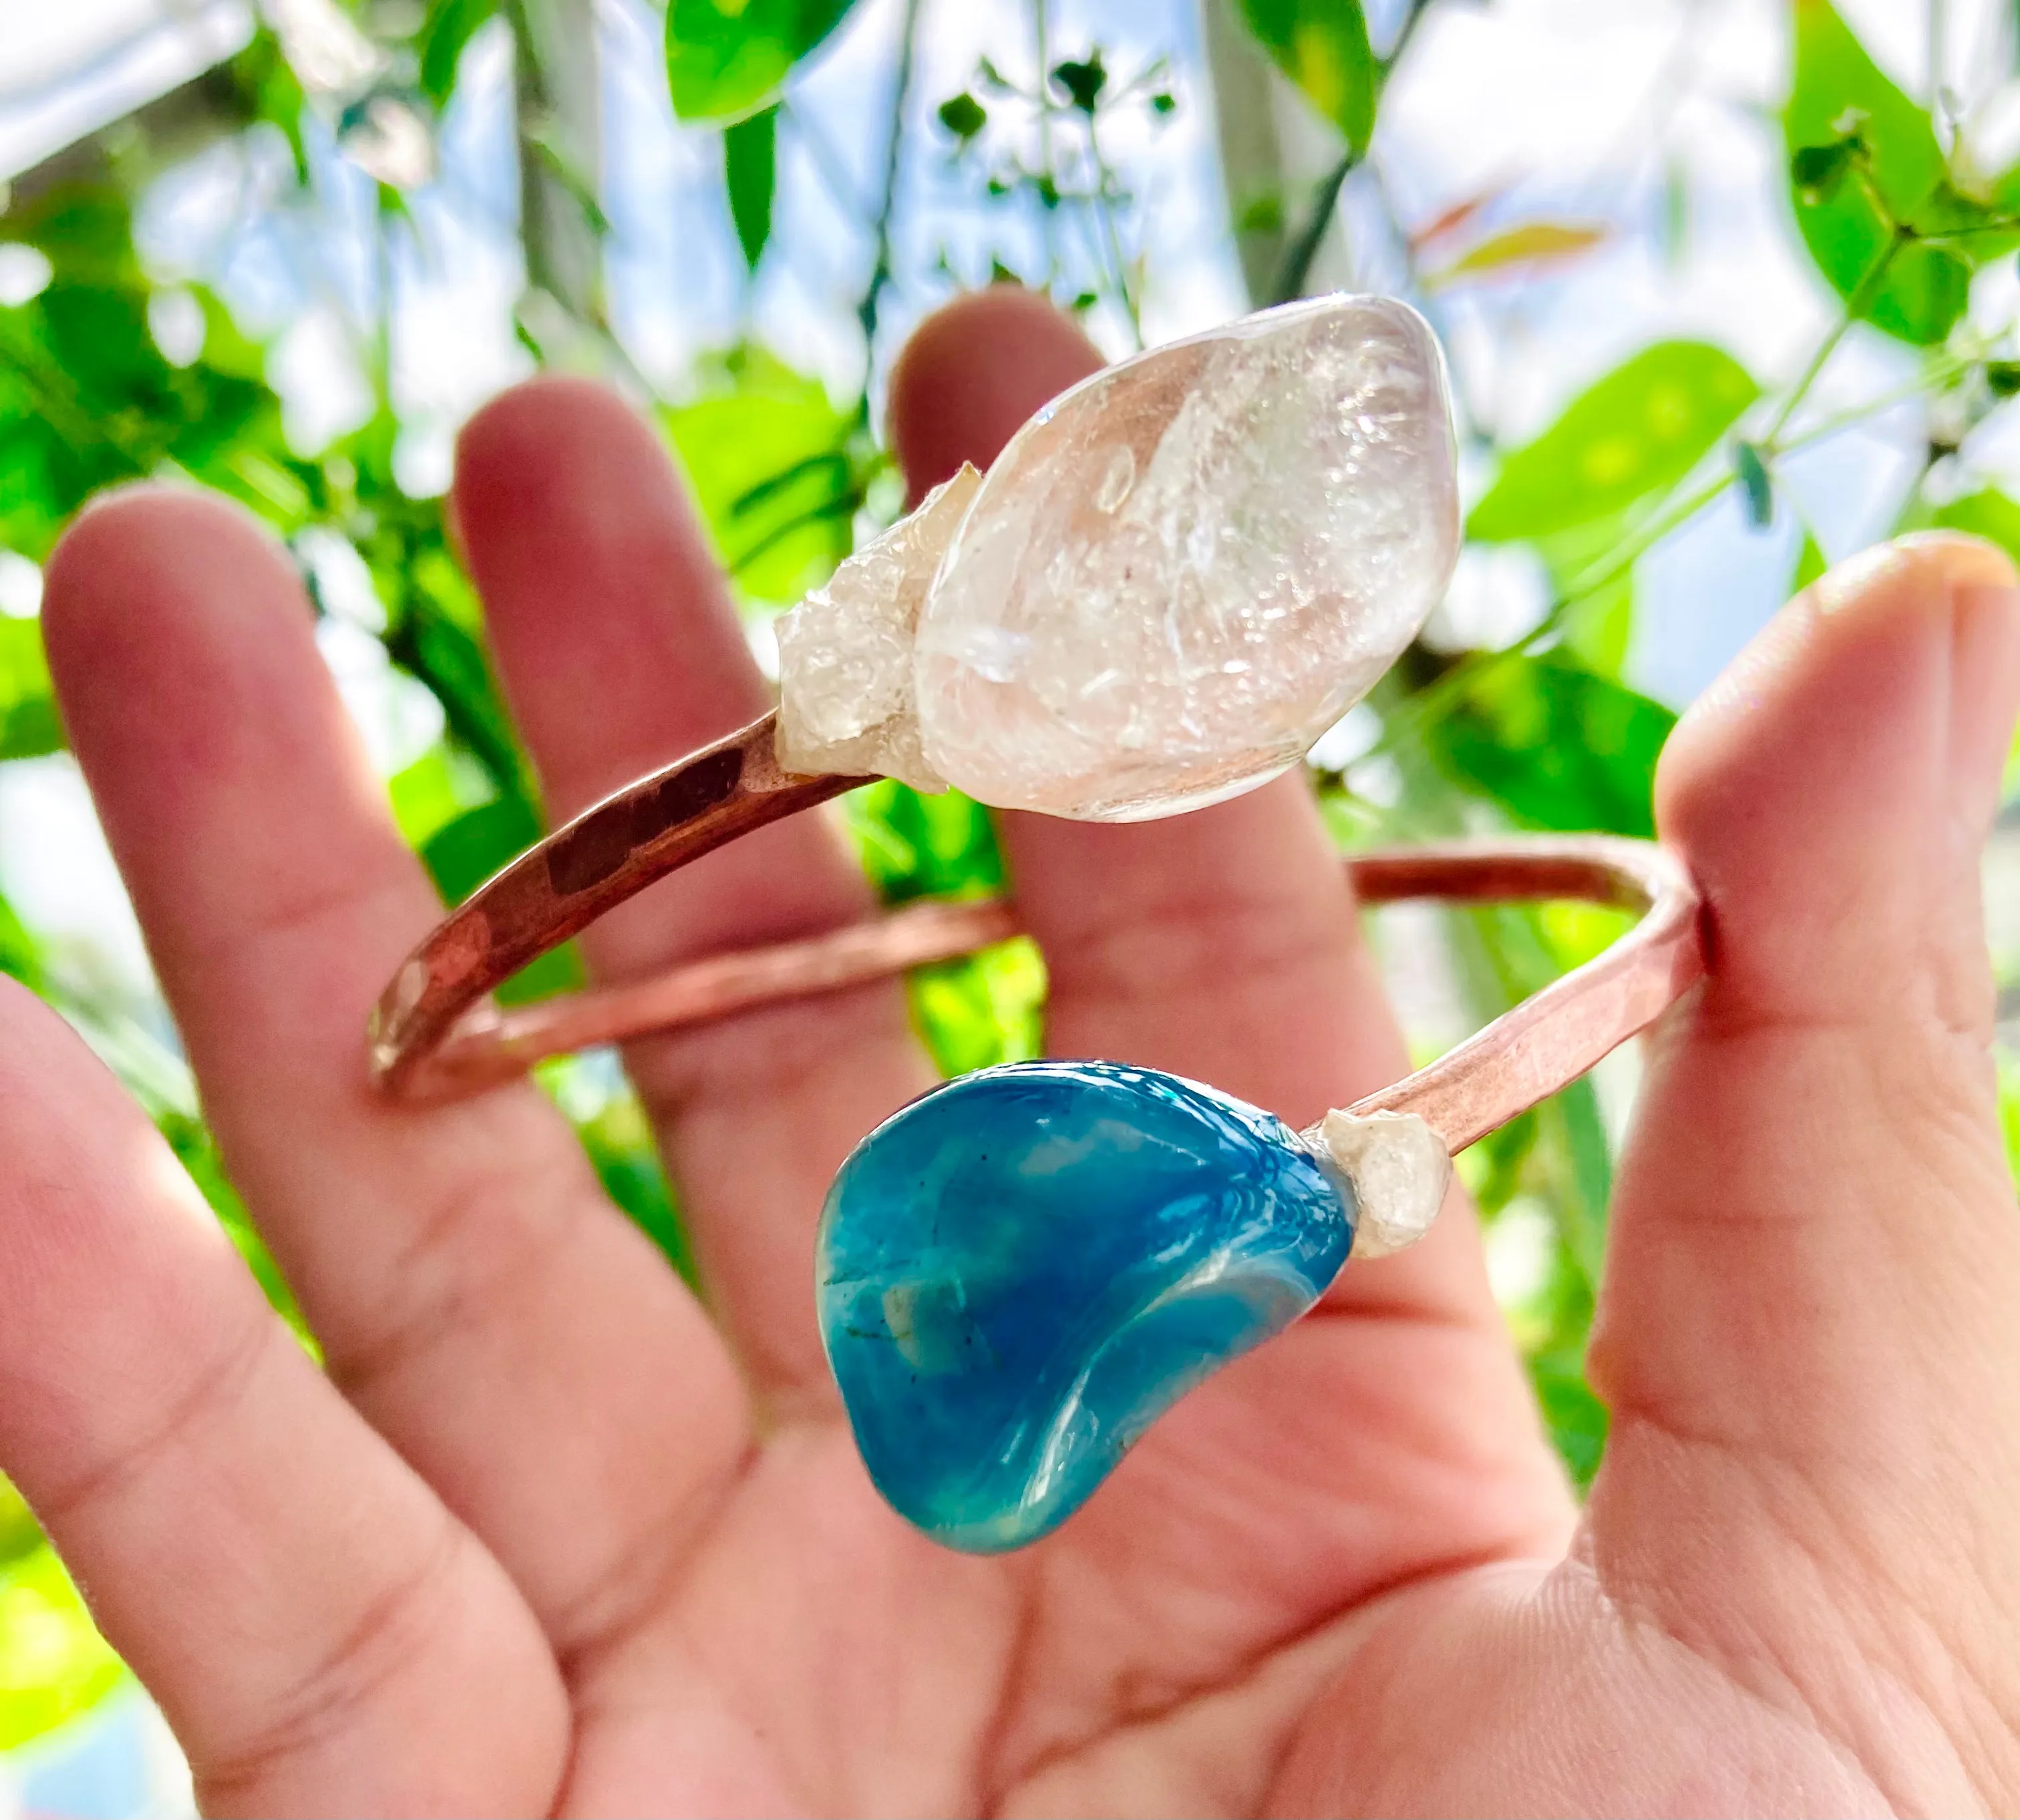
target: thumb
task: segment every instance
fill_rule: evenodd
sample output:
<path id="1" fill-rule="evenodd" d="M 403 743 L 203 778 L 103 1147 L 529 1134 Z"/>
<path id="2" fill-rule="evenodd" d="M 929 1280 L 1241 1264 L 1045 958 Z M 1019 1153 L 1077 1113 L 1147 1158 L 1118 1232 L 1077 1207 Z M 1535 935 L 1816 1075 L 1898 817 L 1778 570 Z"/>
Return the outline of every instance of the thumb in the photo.
<path id="1" fill-rule="evenodd" d="M 2020 1488 L 2020 1231 L 2000 1135 L 1989 1046 L 1994 994 L 1982 929 L 1979 867 L 2020 696 L 2020 602 L 2011 564 L 1989 546 L 1949 535 L 1911 538 L 1840 566 L 1793 602 L 1677 728 L 1658 776 L 1658 823 L 1692 866 L 1705 894 L 1708 976 L 1657 1041 L 1621 1179 L 1591 1368 L 1615 1426 L 1588 1516 L 1596 1565 L 1617 1591 L 1655 1601 L 1661 1619 L 1757 1659 L 1764 1628 L 1851 1622 L 1862 1659 L 1933 1635 L 2015 1660 L 2011 1615 L 2020 1611 L 2020 1543 L 2009 1516 Z M 1983 1689 L 2011 1684 L 2005 1668 L 1960 1680 Z"/>

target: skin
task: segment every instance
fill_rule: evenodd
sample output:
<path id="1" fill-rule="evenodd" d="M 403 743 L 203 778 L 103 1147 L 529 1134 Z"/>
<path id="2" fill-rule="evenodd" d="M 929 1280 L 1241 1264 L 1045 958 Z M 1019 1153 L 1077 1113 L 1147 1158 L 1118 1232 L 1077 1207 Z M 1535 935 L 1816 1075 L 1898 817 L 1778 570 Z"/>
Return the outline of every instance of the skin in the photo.
<path id="1" fill-rule="evenodd" d="M 2020 599 L 2004 558 L 1961 538 L 1916 539 L 1836 572 L 1792 603 L 1677 730 L 1659 777 L 1660 825 L 1705 887 L 1710 975 L 1659 1029 L 1622 1168 L 1592 1372 L 1615 1417 L 1606 1464 L 1582 1513 L 1553 1463 L 1459 1204 L 1416 1251 L 1350 1268 L 1318 1312 L 1183 1402 L 1060 1534 L 1007 1560 L 943 1553 L 889 1514 L 863 1476 L 819 1355 L 808 1282 L 816 1208 L 847 1148 L 932 1077 L 892 986 L 765 1012 L 637 1047 L 629 1059 L 688 1212 L 710 1293 L 697 1302 L 601 1194 L 566 1126 L 529 1085 L 425 1111 L 377 1104 L 363 1075 L 365 1010 L 438 909 L 340 709 L 283 554 L 220 500 L 143 488 L 87 510 L 49 566 L 44 624 L 65 717 L 234 1175 L 322 1339 L 325 1375 L 280 1328 L 147 1122 L 62 1023 L 19 989 L 0 998 L 0 1455 L 188 1749 L 204 1806 L 219 1813 L 2011 1812 L 2020 1800 L 2020 1231 L 1996 1119 L 1977 866 L 2020 697 Z M 1301 1124 L 1404 1071 L 1404 1054 L 1314 809 L 1296 777 L 1195 816 L 1128 828 L 1003 818 L 1023 911 L 1048 954 L 1055 1052 L 1131 1059 L 1211 1081 Z M 575 380 L 540 380 L 492 403 L 463 434 L 452 505 L 512 703 L 558 814 L 750 717 L 765 700 L 690 509 L 652 433 L 613 398 Z M 922 327 L 892 378 L 892 436 L 915 489 L 995 451 L 1016 423 L 1095 357 L 1047 306 L 1001 290 L 951 306 Z M 755 836 L 635 901 L 584 940 L 607 978 L 857 917 L 869 899 L 831 829 L 811 816 Z"/>

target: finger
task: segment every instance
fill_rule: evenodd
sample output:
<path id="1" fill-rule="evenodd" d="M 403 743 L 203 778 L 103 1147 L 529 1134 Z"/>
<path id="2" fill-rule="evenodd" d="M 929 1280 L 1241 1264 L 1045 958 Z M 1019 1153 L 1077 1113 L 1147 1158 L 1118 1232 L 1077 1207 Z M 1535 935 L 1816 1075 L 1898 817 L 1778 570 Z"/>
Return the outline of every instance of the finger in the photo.
<path id="1" fill-rule="evenodd" d="M 2011 1612 L 2020 1575 L 2009 1510 L 2018 1494 L 2020 1233 L 1999 1135 L 1988 1045 L 1993 994 L 1981 925 L 1979 864 L 2020 692 L 2020 604 L 2008 562 L 1985 544 L 1943 536 L 1911 540 L 1837 569 L 1790 605 L 1678 727 L 1659 774 L 1659 825 L 1690 860 L 1706 895 L 1709 978 L 1669 1023 L 1649 1077 L 1620 1179 L 1592 1373 L 1615 1412 L 1608 1455 L 1590 1509 L 1605 1568 L 1645 1581 L 1688 1554 L 1702 1571 L 1677 1584 L 1690 1597 L 1715 1563 L 1730 1590 L 1685 1621 L 1706 1625 L 1752 1598 L 1767 1615 L 1835 1589 L 1840 1571 L 1900 1604 L 1893 1640 L 1925 1615 L 1916 1602 L 1962 1556 L 1984 1611 Z M 1791 1525 L 1802 1533 L 1802 1571 L 1786 1571 Z"/>
<path id="2" fill-rule="evenodd" d="M 634 777 L 756 717 L 769 703 L 724 587 L 663 450 L 644 422 L 609 392 L 579 381 L 547 379 L 514 390 L 478 415 L 461 438 L 454 496 L 456 523 L 483 598 L 504 681 L 556 814 L 566 816 Z M 677 1178 L 704 1281 L 747 1369 L 768 1392 L 830 1401 L 810 1294 L 815 1226 L 829 1180 L 862 1135 L 932 1081 L 897 987 L 884 984 L 630 1045 L 626 1059 Z M 823 819 L 809 815 L 760 832 L 652 888 L 585 935 L 584 950 L 600 976 L 619 979 L 656 972 L 685 957 L 801 935 L 868 914 L 871 900 L 859 871 Z"/>
<path id="3" fill-rule="evenodd" d="M 229 1167 L 319 1335 L 336 1382 L 503 1560 L 565 1651 L 592 1639 L 646 1594 L 747 1439 L 738 1386 L 703 1313 L 639 1233 L 605 1201 L 570 1131 L 529 1087 L 423 1111 L 389 1107 L 365 1079 L 363 1019 L 386 978 L 440 909 L 399 837 L 315 647 L 310 616 L 284 555 L 234 509 L 214 500 L 142 490 L 88 511 L 49 566 L 43 620 L 67 725 L 134 902 Z"/>
<path id="4" fill-rule="evenodd" d="M 18 1483 L 84 1586 L 105 1633 L 156 1696 L 190 1756 L 205 1811 L 545 1811 L 567 1763 L 569 1711 L 558 1676 L 530 1611 L 491 1557 L 337 1397 L 275 1319 L 165 1145 L 70 1032 L 13 983 L 0 979 L 0 1466 Z"/>
<path id="5" fill-rule="evenodd" d="M 1568 1497 L 1488 1287 L 1473 1220 L 1457 1204 L 1414 1252 L 1344 1271 L 1324 1311 L 1209 1382 L 1159 1422 L 1103 1491 L 1048 1548 L 1019 1731 L 1005 1751 L 1042 1755 L 1080 1742 L 1088 1712 L 1123 1717 L 1175 1701 L 1372 1591 L 1462 1560 L 1557 1546 L 1568 1524 Z M 1211 1082 L 1301 1124 L 1406 1072 L 1408 1062 L 1334 850 L 1299 775 L 1227 803 L 1161 822 L 1117 827 L 1005 814 L 1000 826 L 1024 921 L 1045 950 L 1050 982 L 1046 1039 L 1052 1052 L 1137 1062 Z M 1001 289 L 951 305 L 921 327 L 892 376 L 892 437 L 916 492 L 964 457 L 983 466 L 1052 387 L 1096 364 L 1086 341 L 1043 300 Z"/>

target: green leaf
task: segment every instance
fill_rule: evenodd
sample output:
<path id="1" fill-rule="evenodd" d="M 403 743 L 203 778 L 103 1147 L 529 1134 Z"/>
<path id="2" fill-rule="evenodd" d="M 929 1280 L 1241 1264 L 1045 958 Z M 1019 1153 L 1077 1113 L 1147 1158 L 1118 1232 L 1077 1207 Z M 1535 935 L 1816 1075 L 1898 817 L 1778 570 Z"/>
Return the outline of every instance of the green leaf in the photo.
<path id="1" fill-rule="evenodd" d="M 1505 658 L 1482 665 L 1451 707 L 1426 732 L 1426 747 L 1439 767 L 1462 786 L 1497 803 L 1517 824 L 1551 830 L 1607 832 L 1648 837 L 1654 834 L 1651 794 L 1656 760 L 1676 717 L 1668 709 L 1625 686 L 1553 656 Z"/>
<path id="2" fill-rule="evenodd" d="M 965 91 L 942 103 L 936 114 L 943 127 L 965 143 L 973 139 L 986 125 L 987 114 L 982 104 L 971 94 Z"/>
<path id="3" fill-rule="evenodd" d="M 612 1096 L 593 1117 L 577 1121 L 576 1129 L 608 1195 L 645 1232 L 691 1287 L 700 1287 L 696 1261 L 669 1182 L 659 1159 L 650 1126 L 636 1095 L 627 1092 Z"/>
<path id="4" fill-rule="evenodd" d="M 1998 489 L 1987 489 L 1940 506 L 1931 514 L 1930 523 L 1935 527 L 1956 530 L 1981 536 L 2000 547 L 2020 563 L 2020 505 Z"/>
<path id="5" fill-rule="evenodd" d="M 4 897 L 0 897 L 0 971 L 41 994 L 46 988 L 40 946 Z"/>
<path id="6" fill-rule="evenodd" d="M 390 778 L 388 789 L 395 819 L 404 839 L 417 851 L 431 838 L 468 808 L 479 806 L 478 802 L 466 801 L 446 744 L 439 743 Z"/>
<path id="7" fill-rule="evenodd" d="M 1826 144 L 1800 147 L 1792 154 L 1789 161 L 1790 177 L 1800 200 L 1811 203 L 1821 202 L 1834 195 L 1866 149 L 1862 136 L 1853 133 Z"/>
<path id="8" fill-rule="evenodd" d="M 1790 596 L 1803 590 L 1826 573 L 1829 565 L 1813 534 L 1805 529 L 1790 585 Z"/>
<path id="9" fill-rule="evenodd" d="M 1242 16 L 1283 71 L 1340 131 L 1355 154 L 1365 152 L 1373 133 L 1382 75 L 1372 53 L 1361 0 L 1241 0 Z"/>
<path id="10" fill-rule="evenodd" d="M 1589 1488 L 1600 1463 L 1609 1428 L 1608 1412 L 1587 1383 L 1584 1367 L 1584 1350 L 1582 1345 L 1542 1348 L 1528 1353 L 1527 1360 L 1533 1390 L 1550 1434 L 1575 1486 L 1582 1491 Z M 1576 1327 L 1581 1339 L 1590 1320 L 1588 1310 Z"/>
<path id="11" fill-rule="evenodd" d="M 1636 566 L 1620 562 L 1619 554 L 1629 532 L 1630 514 L 1620 510 L 1594 521 L 1538 539 L 1533 547 L 1544 565 L 1561 618 L 1564 646 L 1581 665 L 1602 675 L 1617 678 L 1625 661 L 1633 630 L 1636 582 Z"/>
<path id="12" fill-rule="evenodd" d="M 1020 936 L 957 961 L 918 969 L 908 979 L 908 996 L 914 1022 L 940 1072 L 948 1077 L 1039 1055 L 1043 1051 L 1042 1015 L 1048 975 L 1037 945 Z"/>
<path id="13" fill-rule="evenodd" d="M 1287 223 L 1284 202 L 1281 191 L 1266 191 L 1250 197 L 1237 212 L 1234 225 L 1237 234 L 1281 234 Z"/>
<path id="14" fill-rule="evenodd" d="M 729 205 L 736 236 L 749 268 L 755 270 L 770 234 L 775 188 L 778 108 L 776 104 L 728 125 L 724 131 L 725 168 Z"/>
<path id="15" fill-rule="evenodd" d="M 1428 288 L 1436 289 L 1468 276 L 1527 271 L 1578 258 L 1608 240 L 1610 231 L 1604 226 L 1585 223 L 1540 221 L 1522 223 L 1480 242 L 1423 280 Z"/>
<path id="16" fill-rule="evenodd" d="M 1760 448 L 1742 438 L 1734 445 L 1734 467 L 1745 497 L 1749 521 L 1754 529 L 1764 529 L 1771 522 L 1773 514 L 1773 492 L 1771 479 Z"/>
<path id="17" fill-rule="evenodd" d="M 383 639 L 389 656 L 427 685 L 441 704 L 450 731 L 487 769 L 499 794 L 529 803 L 533 799 L 529 772 L 497 688 L 482 642 L 468 627 L 454 619 L 431 594 L 408 591 L 397 619 Z M 392 580 L 384 550 L 373 550 L 367 554 L 375 579 Z M 412 547 L 406 539 L 395 539 L 393 549 L 403 553 Z"/>
<path id="18" fill-rule="evenodd" d="M 430 0 L 427 13 L 415 43 L 420 56 L 419 86 L 438 109 L 445 105 L 453 89 L 462 53 L 474 33 L 497 12 L 498 0 Z"/>
<path id="19" fill-rule="evenodd" d="M 1709 451 L 1759 394 L 1757 383 L 1731 356 L 1708 343 L 1676 340 L 1646 348 L 1579 395 L 1539 439 L 1507 457 L 1496 481 L 1468 518 L 1467 536 L 1488 542 L 1535 538 L 1613 514 L 1680 480 Z"/>
<path id="20" fill-rule="evenodd" d="M 1966 307 L 1972 261 L 2000 250 L 1996 242 L 1937 246 L 1911 241 L 1895 245 L 1897 227 L 1936 233 L 1967 229 L 1989 219 L 1987 212 L 1953 189 L 1931 118 L 1880 71 L 1828 0 L 1794 0 L 1795 73 L 1783 120 L 1798 228 L 1819 270 L 1847 301 L 1864 294 L 1860 314 L 1884 330 L 1917 346 L 1942 341 Z"/>
<path id="21" fill-rule="evenodd" d="M 42 1546 L 42 1538 L 39 1526 L 18 1490 L 5 1477 L 0 1477 L 0 1569 L 22 1558 Z"/>
<path id="22" fill-rule="evenodd" d="M 307 1328 L 283 1274 L 255 1227 L 242 1201 L 227 1177 L 213 1135 L 202 1121 L 189 1112 L 165 1106 L 154 1110 L 154 1122 L 190 1178 L 202 1193 L 228 1238 L 274 1310 L 303 1339 L 307 1337 Z"/>
<path id="23" fill-rule="evenodd" d="M 42 645 L 39 623 L 34 620 L 0 618 L 0 761 L 38 756 L 63 749 L 64 739 Z"/>
<path id="24" fill-rule="evenodd" d="M 458 904 L 518 853 L 540 837 L 541 830 L 537 817 L 521 799 L 500 799 L 462 813 L 427 841 L 421 856 L 445 904 Z"/>
<path id="25" fill-rule="evenodd" d="M 667 412 L 664 418 L 725 566 L 746 594 L 758 600 L 790 604 L 824 579 L 852 545 L 852 520 L 863 499 L 865 481 L 852 452 L 855 416 L 837 409 L 819 379 L 801 375 L 761 350 L 745 347 L 725 358 L 718 370 L 717 394 Z"/>
<path id="26" fill-rule="evenodd" d="M 885 903 L 898 903 L 922 897 L 969 895 L 1000 890 L 1005 874 L 994 829 L 985 808 L 957 790 L 925 795 L 895 780 L 884 779 L 846 797 L 848 819 L 866 871 Z"/>
<path id="27" fill-rule="evenodd" d="M 986 808 L 957 790 L 926 795 L 888 779 L 852 794 L 845 801 L 848 825 L 863 866 L 885 903 L 1001 891 L 1005 874 L 994 828 Z M 1041 1054 L 1046 972 L 1036 946 L 1020 938 L 957 961 L 917 970 L 909 979 L 908 993 L 914 1023 L 941 1071 L 949 1075 Z"/>
<path id="28" fill-rule="evenodd" d="M 1998 1102 L 2001 1125 L 2010 1171 L 2020 1180 L 2020 1066 L 2009 1057 L 2001 1054 L 1997 1063 Z"/>
<path id="29" fill-rule="evenodd" d="M 676 116 L 685 122 L 721 122 L 738 119 L 770 104 L 792 67 L 823 41 L 848 11 L 853 0 L 670 0 L 667 9 L 666 45 L 670 90 Z"/>
<path id="30" fill-rule="evenodd" d="M 1050 73 L 1051 81 L 1075 109 L 1090 117 L 1094 114 L 1107 78 L 1100 52 L 1097 47 L 1085 60 L 1066 60 L 1055 64 Z"/>

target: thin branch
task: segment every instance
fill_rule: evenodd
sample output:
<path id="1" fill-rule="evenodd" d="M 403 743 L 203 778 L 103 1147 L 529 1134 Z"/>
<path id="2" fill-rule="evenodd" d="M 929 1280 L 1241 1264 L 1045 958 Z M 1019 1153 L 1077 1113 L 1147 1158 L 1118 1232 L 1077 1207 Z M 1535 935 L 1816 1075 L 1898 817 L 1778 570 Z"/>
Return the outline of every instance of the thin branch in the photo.
<path id="1" fill-rule="evenodd" d="M 1797 435 L 1760 445 L 1764 456 L 1778 457 L 1796 452 L 1868 421 L 1886 411 L 1917 398 L 1976 364 L 1975 360 L 1961 356 L 1946 356 L 1933 362 L 1913 380 L 1816 423 Z"/>
<path id="2" fill-rule="evenodd" d="M 1361 154 L 1350 148 L 1321 183 L 1306 221 L 1295 240 L 1286 247 L 1284 258 L 1271 289 L 1270 303 L 1281 304 L 1293 301 L 1305 295 L 1312 265 L 1334 214 L 1345 180 L 1359 163 Z"/>
<path id="3" fill-rule="evenodd" d="M 1320 185 L 1307 218 L 1296 238 L 1288 244 L 1271 290 L 1270 303 L 1279 304 L 1293 301 L 1305 295 L 1311 267 L 1335 213 L 1346 180 L 1362 161 L 1364 153 L 1350 147 Z M 1430 7 L 1433 0 L 1412 0 L 1387 53 L 1378 61 L 1376 76 L 1377 100 Z"/>
<path id="4" fill-rule="evenodd" d="M 1056 173 L 1054 169 L 1051 98 L 1049 90 L 1049 0 L 1032 0 L 1037 71 L 1035 81 L 1040 169 L 1056 184 Z M 1060 271 L 1056 210 L 1041 208 L 1041 221 L 1047 258 L 1046 285 L 1048 290 L 1056 282 Z"/>
<path id="5" fill-rule="evenodd" d="M 1382 78 L 1385 81 L 1407 49 L 1431 4 L 1431 0 L 1412 0 L 1388 53 L 1379 61 Z"/>
<path id="6" fill-rule="evenodd" d="M 906 0 L 885 145 L 880 201 L 874 226 L 875 254 L 871 274 L 857 313 L 865 340 L 866 360 L 872 356 L 881 296 L 892 275 L 891 233 L 905 125 L 913 81 L 915 43 L 923 0 Z"/>
<path id="7" fill-rule="evenodd" d="M 1095 176 L 1093 207 L 1104 234 L 1106 256 L 1112 267 L 1117 292 L 1138 347 L 1142 347 L 1142 331 L 1139 300 L 1132 289 L 1128 268 L 1116 220 L 1114 199 L 1117 187 L 1116 180 L 1099 147 L 1095 118 L 1091 111 L 1085 118 L 1089 151 Z"/>
<path id="8" fill-rule="evenodd" d="M 1847 332 L 1871 305 L 1897 253 L 1911 237 L 1908 231 L 1897 226 L 1870 268 L 1847 301 L 1837 321 L 1822 340 L 1797 383 L 1786 397 L 1760 441 L 1771 445 L 1785 427 Z"/>

